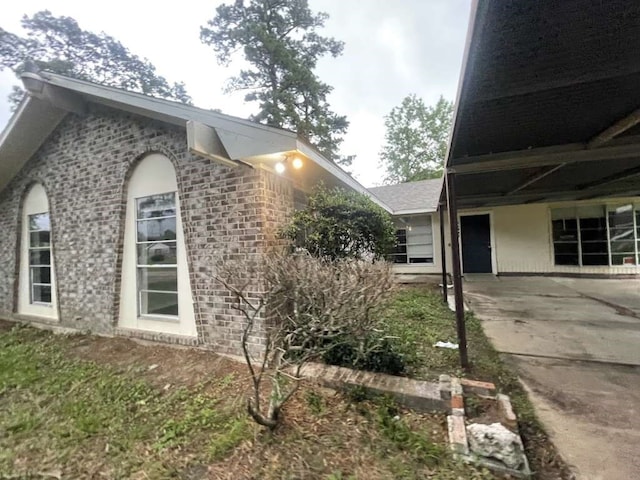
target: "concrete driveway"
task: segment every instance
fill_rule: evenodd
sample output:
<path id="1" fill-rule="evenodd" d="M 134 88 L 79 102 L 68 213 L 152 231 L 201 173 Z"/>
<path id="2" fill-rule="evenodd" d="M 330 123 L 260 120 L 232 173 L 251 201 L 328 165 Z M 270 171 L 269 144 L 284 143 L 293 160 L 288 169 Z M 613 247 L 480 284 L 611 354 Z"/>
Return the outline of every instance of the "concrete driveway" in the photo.
<path id="1" fill-rule="evenodd" d="M 640 280 L 607 280 L 529 277 L 467 276 L 465 280 L 465 299 L 477 316 L 483 320 L 484 329 L 498 351 L 508 355 L 507 360 L 515 365 L 523 382 L 529 391 L 539 417 L 567 462 L 573 465 L 579 479 L 594 480 L 640 479 Z"/>

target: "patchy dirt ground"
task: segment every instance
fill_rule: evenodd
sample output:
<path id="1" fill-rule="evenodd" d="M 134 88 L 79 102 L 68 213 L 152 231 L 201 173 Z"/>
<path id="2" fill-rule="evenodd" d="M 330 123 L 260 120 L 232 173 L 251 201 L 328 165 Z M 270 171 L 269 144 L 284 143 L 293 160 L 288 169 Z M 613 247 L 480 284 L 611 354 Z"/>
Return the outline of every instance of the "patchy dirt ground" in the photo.
<path id="1" fill-rule="evenodd" d="M 210 351 L 187 347 L 167 346 L 117 337 L 111 338 L 91 336 L 74 336 L 74 342 L 69 345 L 69 350 L 82 359 L 111 365 L 122 371 L 133 371 L 155 385 L 161 387 L 168 385 L 191 386 L 232 375 L 248 378 L 246 365 L 233 359 L 218 355 Z"/>
<path id="2" fill-rule="evenodd" d="M 490 474 L 453 462 L 445 445 L 446 430 L 443 415 L 425 415 L 402 410 L 386 400 L 364 400 L 306 383 L 284 409 L 284 421 L 273 434 L 247 420 L 245 400 L 250 383 L 244 365 L 206 351 L 141 344 L 123 338 L 102 338 L 83 335 L 56 335 L 26 327 L 11 329 L 0 323 L 0 478 L 96 478 L 158 479 L 171 478 L 200 479 L 396 479 L 478 479 L 495 478 Z"/>

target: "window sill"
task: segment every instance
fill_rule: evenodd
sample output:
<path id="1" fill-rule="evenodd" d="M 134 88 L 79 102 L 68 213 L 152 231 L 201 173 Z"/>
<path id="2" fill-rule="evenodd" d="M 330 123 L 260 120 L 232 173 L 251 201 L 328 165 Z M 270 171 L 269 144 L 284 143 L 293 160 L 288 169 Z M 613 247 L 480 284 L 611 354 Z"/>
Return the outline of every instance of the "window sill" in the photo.
<path id="1" fill-rule="evenodd" d="M 17 312 L 12 315 L 11 318 L 21 321 L 29 322 L 55 325 L 60 323 L 59 318 L 56 317 L 39 315 L 32 313 L 25 313 Z"/>
<path id="2" fill-rule="evenodd" d="M 568 265 L 554 264 L 554 267 L 567 268 L 575 269 L 594 268 L 602 269 L 621 268 L 619 267 L 628 268 L 636 268 L 640 267 L 640 265 L 632 264 L 608 265 Z"/>
<path id="3" fill-rule="evenodd" d="M 138 316 L 138 320 L 147 321 L 157 321 L 169 323 L 179 324 L 180 320 L 178 316 L 173 316 L 153 315 L 142 315 Z"/>
<path id="4" fill-rule="evenodd" d="M 431 262 L 432 263 L 394 263 L 390 264 L 393 266 L 412 267 L 431 267 L 435 266 L 435 263 Z"/>

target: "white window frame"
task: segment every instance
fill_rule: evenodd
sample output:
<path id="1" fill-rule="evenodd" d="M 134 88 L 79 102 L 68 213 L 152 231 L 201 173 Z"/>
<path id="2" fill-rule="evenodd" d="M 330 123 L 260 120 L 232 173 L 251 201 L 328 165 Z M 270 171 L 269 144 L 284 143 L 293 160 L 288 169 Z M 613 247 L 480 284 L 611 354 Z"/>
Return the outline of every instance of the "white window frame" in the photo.
<path id="1" fill-rule="evenodd" d="M 606 209 L 607 229 L 609 252 L 609 265 L 612 267 L 619 267 L 632 268 L 640 265 L 640 250 L 638 230 L 639 226 L 637 222 L 638 215 L 640 214 L 640 205 L 629 202 L 630 203 L 611 205 L 607 205 Z M 609 212 L 615 212 L 618 208 L 630 206 L 632 219 L 633 240 L 634 250 L 635 264 L 612 264 L 612 258 L 613 254 L 611 246 L 611 232 L 609 222 Z"/>
<path id="2" fill-rule="evenodd" d="M 28 240 L 27 253 L 29 273 L 29 302 L 33 305 L 52 306 L 53 302 L 52 263 L 51 234 L 50 215 L 48 211 L 45 212 L 27 214 L 27 236 Z M 49 232 L 49 242 L 47 246 L 43 247 L 34 247 L 31 242 L 32 233 L 37 233 L 40 232 Z M 31 217 L 46 215 L 49 226 L 48 230 L 41 229 L 33 230 L 30 228 L 31 224 Z M 50 302 L 35 301 L 35 286 L 48 286 L 50 289 Z M 42 252 L 49 251 L 49 265 L 31 264 L 31 256 L 32 252 Z M 40 269 L 45 268 L 49 269 L 49 283 L 35 282 L 33 272 L 35 268 Z"/>
<path id="3" fill-rule="evenodd" d="M 178 268 L 177 261 L 173 264 L 140 264 L 139 261 L 138 249 L 139 245 L 161 244 L 172 243 L 176 246 L 176 260 L 178 248 L 177 235 L 175 239 L 171 240 L 140 241 L 138 237 L 138 224 L 145 222 L 174 218 L 176 223 L 176 229 L 178 224 L 177 213 L 177 201 L 176 203 L 177 192 L 171 191 L 137 197 L 134 202 L 135 208 L 135 244 L 136 266 L 136 292 L 138 315 L 141 318 L 146 318 L 170 321 L 176 321 L 179 317 L 180 312 L 178 299 L 179 291 L 177 287 L 178 277 Z M 145 289 L 141 288 L 142 282 L 142 275 L 141 273 L 143 269 L 151 270 L 156 269 L 174 269 L 176 278 L 176 291 Z M 149 198 L 156 196 L 168 195 L 173 194 L 173 203 L 174 215 L 163 216 L 161 217 L 139 218 L 139 210 L 138 206 L 140 201 Z M 154 313 L 143 313 L 143 295 L 150 293 L 172 294 L 175 295 L 178 314 L 174 315 Z"/>
<path id="4" fill-rule="evenodd" d="M 159 153 L 150 153 L 140 160 L 133 168 L 126 185 L 126 206 L 124 227 L 118 321 L 118 327 L 123 329 L 193 338 L 197 338 L 198 331 L 196 326 L 194 304 L 184 231 L 182 222 L 181 201 L 175 169 L 170 159 Z M 138 217 L 136 199 L 164 193 L 174 193 L 176 221 L 176 256 L 178 283 L 178 316 L 168 315 L 164 316 L 156 314 L 140 316 L 140 310 L 138 290 L 138 270 L 137 231 L 136 218 Z M 172 283 L 171 286 L 154 285 L 159 288 L 176 288 Z M 143 258 L 143 263 L 156 261 Z M 164 215 L 168 212 L 157 214 Z"/>
<path id="5" fill-rule="evenodd" d="M 398 216 L 393 218 L 394 222 L 396 241 L 400 231 L 405 230 L 405 243 L 395 243 L 394 249 L 399 246 L 406 247 L 406 253 L 400 253 L 392 252 L 389 256 L 392 260 L 393 265 L 403 266 L 407 265 L 412 266 L 433 266 L 435 263 L 435 251 L 433 227 L 433 220 L 432 215 L 426 214 L 416 214 L 412 215 L 406 215 Z M 414 222 L 415 226 L 428 226 L 430 230 L 430 236 L 431 242 L 423 243 L 425 242 L 415 243 L 409 241 L 413 225 L 407 224 L 404 229 L 399 226 L 404 219 Z M 426 258 L 431 260 L 424 262 L 411 262 L 411 255 L 409 251 L 410 247 L 418 247 L 421 246 L 431 246 L 431 257 L 415 255 L 414 258 Z M 407 256 L 406 262 L 396 262 L 395 259 L 399 256 Z"/>
<path id="6" fill-rule="evenodd" d="M 629 202 L 614 204 L 601 204 L 587 205 L 591 207 L 599 207 L 604 209 L 606 234 L 607 236 L 607 253 L 608 263 L 605 265 L 583 265 L 581 219 L 578 210 L 582 205 L 576 205 L 568 207 L 559 206 L 550 208 L 549 212 L 551 220 L 551 235 L 552 257 L 554 266 L 559 267 L 590 268 L 637 268 L 640 264 L 640 238 L 638 221 L 638 217 L 640 213 L 640 204 Z M 612 264 L 611 230 L 609 214 L 619 208 L 625 206 L 631 206 L 631 212 L 633 223 L 633 241 L 635 250 L 634 254 L 635 258 L 635 264 Z M 576 221 L 577 229 L 578 265 L 571 265 L 557 264 L 555 260 L 556 253 L 555 248 L 556 243 L 563 243 L 554 241 L 553 234 L 553 211 L 567 208 L 575 208 L 576 212 L 570 219 Z"/>
<path id="7" fill-rule="evenodd" d="M 55 248 L 52 222 L 53 218 L 45 189 L 40 183 L 35 183 L 27 191 L 22 204 L 19 233 L 20 239 L 18 288 L 17 303 L 17 314 L 26 316 L 58 321 L 59 317 L 57 290 L 57 279 L 55 273 Z M 33 273 L 32 268 L 38 268 L 39 264 L 31 265 L 30 259 L 32 251 L 40 251 L 49 249 L 49 264 L 41 267 L 49 267 L 49 284 L 51 293 L 50 302 L 34 301 Z M 30 220 L 33 215 L 39 215 L 44 213 L 48 214 L 49 226 L 49 247 L 31 248 L 31 241 L 32 232 L 37 231 L 31 229 Z"/>

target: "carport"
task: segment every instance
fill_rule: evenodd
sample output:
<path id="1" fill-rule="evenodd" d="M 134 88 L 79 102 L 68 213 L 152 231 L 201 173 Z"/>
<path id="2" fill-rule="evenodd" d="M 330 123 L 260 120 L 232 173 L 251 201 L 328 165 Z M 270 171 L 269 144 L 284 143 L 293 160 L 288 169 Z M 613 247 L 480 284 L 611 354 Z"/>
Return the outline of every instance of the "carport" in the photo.
<path id="1" fill-rule="evenodd" d="M 448 209 L 453 259 L 452 267 L 458 316 L 462 318 L 462 289 L 458 214 L 460 209 L 489 208 L 504 205 L 525 205 L 544 202 L 639 196 L 640 192 L 640 3 L 633 0 L 615 0 L 595 2 L 589 0 L 500 2 L 496 0 L 476 0 L 473 5 L 447 160 L 446 189 L 441 208 Z M 492 245 L 480 234 L 462 249 L 475 248 L 473 259 L 481 258 Z M 468 238 L 482 229 L 482 219 L 463 218 L 463 227 L 469 230 Z"/>
<path id="2" fill-rule="evenodd" d="M 482 209 L 535 205 L 542 203 L 637 197 L 640 193 L 640 3 L 635 0 L 500 1 L 476 0 L 473 5 L 446 166 L 446 189 L 441 198 L 440 211 L 442 221 L 447 210 L 451 235 L 452 270 L 462 366 L 467 365 L 463 301 L 462 265 L 466 271 L 490 271 L 486 260 L 492 247 Z M 532 395 L 537 411 L 565 457 L 588 479 L 634 478 L 640 468 L 633 454 L 640 446 L 637 404 L 640 387 L 640 360 L 636 346 L 640 341 L 640 280 L 633 281 L 479 276 L 466 275 L 465 289 L 472 308 L 484 321 L 485 329 L 499 350 L 511 356 Z M 613 265 L 608 206 L 604 210 L 609 267 Z M 637 272 L 638 246 L 634 255 L 615 260 Z M 632 217 L 632 241 L 638 245 L 637 217 Z M 556 263 L 566 261 L 561 250 L 551 251 Z M 584 251 L 578 261 L 579 267 L 601 263 L 585 263 Z M 443 294 L 446 300 L 446 271 L 443 267 Z M 594 252 L 594 262 L 601 262 L 605 254 Z M 462 262 L 465 251 L 474 253 Z M 441 222 L 441 239 L 446 238 Z"/>

